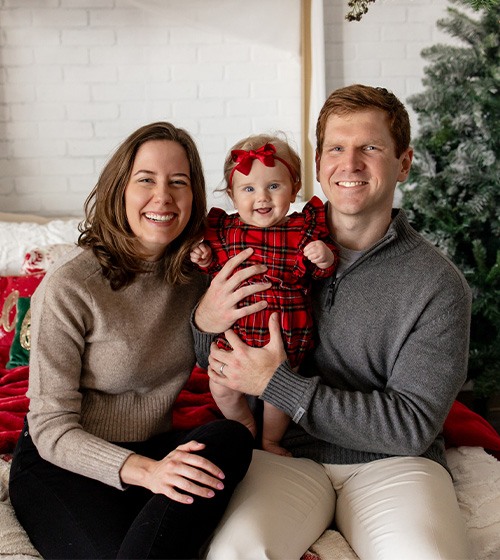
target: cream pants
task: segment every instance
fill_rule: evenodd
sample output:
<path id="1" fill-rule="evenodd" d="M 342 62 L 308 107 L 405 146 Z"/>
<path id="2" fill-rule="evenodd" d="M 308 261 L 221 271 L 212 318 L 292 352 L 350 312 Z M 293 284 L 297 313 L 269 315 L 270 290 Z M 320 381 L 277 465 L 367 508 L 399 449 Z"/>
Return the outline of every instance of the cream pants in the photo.
<path id="1" fill-rule="evenodd" d="M 361 560 L 456 560 L 469 558 L 464 525 L 450 475 L 442 466 L 428 459 L 416 457 L 399 457 L 352 465 L 319 464 L 307 459 L 284 457 L 261 451 L 254 451 L 251 466 L 246 476 L 237 488 L 207 550 L 208 560 L 297 560 L 333 521 Z"/>

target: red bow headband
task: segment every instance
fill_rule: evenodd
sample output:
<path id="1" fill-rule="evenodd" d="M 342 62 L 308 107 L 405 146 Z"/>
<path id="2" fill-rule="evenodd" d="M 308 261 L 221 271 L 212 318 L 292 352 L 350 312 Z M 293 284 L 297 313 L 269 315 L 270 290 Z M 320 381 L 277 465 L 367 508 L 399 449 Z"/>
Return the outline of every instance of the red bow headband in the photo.
<path id="1" fill-rule="evenodd" d="M 284 164 L 288 170 L 295 184 L 296 181 L 296 175 L 291 166 L 283 159 L 276 155 L 276 149 L 274 145 L 270 143 L 268 143 L 255 150 L 232 150 L 231 153 L 232 160 L 237 163 L 230 173 L 228 185 L 230 189 L 232 186 L 232 178 L 235 171 L 238 171 L 245 175 L 250 173 L 254 160 L 258 160 L 268 167 L 275 167 L 275 160 L 277 160 Z"/>

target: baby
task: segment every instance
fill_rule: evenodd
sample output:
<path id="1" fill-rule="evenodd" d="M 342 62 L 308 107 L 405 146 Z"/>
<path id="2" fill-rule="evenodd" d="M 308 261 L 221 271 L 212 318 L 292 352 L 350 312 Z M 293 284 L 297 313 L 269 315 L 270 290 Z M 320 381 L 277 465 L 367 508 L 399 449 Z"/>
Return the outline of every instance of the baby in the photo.
<path id="1" fill-rule="evenodd" d="M 243 318 L 233 325 L 233 329 L 248 345 L 261 347 L 269 342 L 268 322 L 271 314 L 278 311 L 281 317 L 281 328 L 288 359 L 292 367 L 297 369 L 305 354 L 314 344 L 314 333 L 310 299 L 311 279 L 328 277 L 334 273 L 338 260 L 338 251 L 331 241 L 326 224 L 324 204 L 314 196 L 300 212 L 288 214 L 301 186 L 301 164 L 299 156 L 287 142 L 275 136 L 257 135 L 243 139 L 234 146 L 226 158 L 224 167 L 225 189 L 237 212 L 230 215 L 220 208 L 211 208 L 208 217 L 208 225 L 204 239 L 191 253 L 191 261 L 211 275 L 217 274 L 227 260 L 247 247 L 253 247 L 254 253 L 242 266 L 259 263 L 268 266 L 263 278 L 253 278 L 249 282 L 272 282 L 272 287 L 247 298 L 246 305 L 264 297 L 268 305 L 263 311 Z M 256 423 L 245 396 L 210 380 L 210 385 L 213 396 L 222 413 L 228 418 L 240 421 L 256 436 L 257 430 Z M 288 451 L 279 444 L 289 422 L 289 416 L 268 403 L 264 403 L 262 449 L 281 455 L 289 455 Z M 231 349 L 224 335 L 217 337 L 219 347 Z"/>

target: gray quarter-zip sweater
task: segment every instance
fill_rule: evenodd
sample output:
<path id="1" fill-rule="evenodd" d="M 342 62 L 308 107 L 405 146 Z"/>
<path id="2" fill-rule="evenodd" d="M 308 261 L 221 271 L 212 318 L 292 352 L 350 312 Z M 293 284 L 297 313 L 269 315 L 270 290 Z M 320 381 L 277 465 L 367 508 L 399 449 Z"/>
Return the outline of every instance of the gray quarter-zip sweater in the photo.
<path id="1" fill-rule="evenodd" d="M 297 375 L 286 361 L 277 369 L 261 397 L 285 412 L 293 419 L 282 443 L 294 456 L 310 458 L 323 463 L 342 464 L 362 463 L 391 456 L 426 456 L 446 466 L 443 441 L 439 434 L 451 406 L 466 378 L 471 308 L 471 292 L 463 276 L 449 260 L 410 226 L 403 210 L 394 210 L 392 223 L 386 235 L 336 278 L 318 282 L 313 296 L 314 314 L 319 341 Z M 199 355 L 207 350 L 208 336 L 194 332 Z"/>

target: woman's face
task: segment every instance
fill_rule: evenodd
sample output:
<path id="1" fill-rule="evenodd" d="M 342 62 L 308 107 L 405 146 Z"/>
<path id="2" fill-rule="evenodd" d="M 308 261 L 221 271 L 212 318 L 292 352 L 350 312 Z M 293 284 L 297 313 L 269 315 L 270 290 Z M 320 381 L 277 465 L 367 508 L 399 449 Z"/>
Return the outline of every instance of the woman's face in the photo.
<path id="1" fill-rule="evenodd" d="M 168 245 L 180 235 L 186 226 L 191 216 L 193 196 L 190 177 L 190 165 L 184 148 L 176 142 L 167 140 L 150 140 L 141 145 L 135 158 L 130 178 L 125 189 L 125 211 L 130 226 L 136 237 L 138 247 L 146 260 L 154 261 L 160 259 Z"/>

